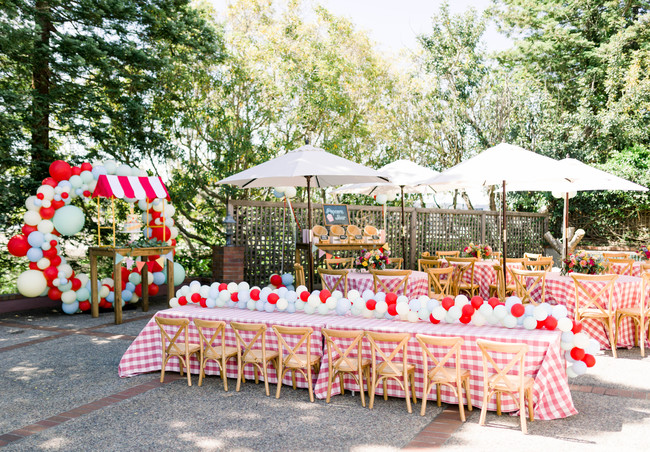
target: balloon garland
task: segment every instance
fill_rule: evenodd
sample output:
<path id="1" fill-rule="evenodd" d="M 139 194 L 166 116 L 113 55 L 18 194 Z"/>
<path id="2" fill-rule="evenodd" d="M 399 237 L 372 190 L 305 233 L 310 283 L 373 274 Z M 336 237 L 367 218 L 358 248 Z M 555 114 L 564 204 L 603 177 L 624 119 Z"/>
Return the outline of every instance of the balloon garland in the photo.
<path id="1" fill-rule="evenodd" d="M 494 297 L 487 300 L 477 296 L 468 299 L 465 295 L 459 295 L 454 298 L 448 297 L 440 301 L 424 295 L 410 300 L 405 296 L 398 296 L 394 293 L 350 290 L 345 298 L 340 291 L 316 290 L 310 293 L 305 286 L 292 287 L 293 276 L 287 273 L 282 275 L 271 275 L 269 286 L 262 288 L 256 286 L 252 287 L 246 282 L 225 284 L 216 282 L 209 286 L 196 281 L 180 288 L 170 302 L 171 307 L 195 305 L 205 308 L 228 307 L 270 312 L 278 311 L 292 313 L 299 311 L 309 314 L 329 314 L 362 316 L 366 318 L 377 318 L 394 319 L 412 322 L 427 321 L 436 324 L 443 322 L 469 324 L 477 326 L 489 325 L 510 328 L 522 327 L 528 330 L 541 329 L 562 331 L 561 346 L 568 364 L 567 375 L 573 377 L 584 374 L 588 368 L 595 365 L 595 355 L 600 349 L 600 343 L 582 331 L 582 323 L 569 319 L 566 307 L 544 303 L 537 306 L 523 305 L 520 298 L 512 295 L 503 302 Z"/>
<path id="2" fill-rule="evenodd" d="M 86 162 L 74 167 L 62 160 L 57 160 L 49 166 L 50 177 L 43 180 L 35 195 L 28 197 L 25 202 L 26 209 L 21 233 L 11 238 L 7 245 L 9 253 L 18 257 L 26 257 L 29 261 L 29 269 L 21 273 L 17 280 L 18 291 L 26 297 L 48 296 L 51 300 L 62 300 L 62 310 L 69 315 L 91 309 L 90 298 L 91 282 L 86 274 L 76 274 L 63 255 L 61 241 L 63 236 L 74 236 L 82 230 L 85 223 L 84 211 L 71 203 L 76 198 L 89 202 L 100 174 L 115 174 L 119 176 L 147 176 L 146 172 L 125 164 L 119 164 L 112 160 L 93 164 Z M 175 246 L 178 230 L 174 225 L 173 215 L 176 209 L 164 199 L 153 199 L 151 212 L 147 218 L 147 204 L 145 200 L 126 199 L 127 202 L 136 204 L 143 213 L 144 223 L 149 226 L 165 226 L 145 228 L 145 237 L 162 240 L 164 232 L 168 244 Z M 122 268 L 122 284 L 121 291 L 123 303 L 136 303 L 141 295 L 143 283 L 140 270 L 130 262 L 131 268 Z M 148 285 L 149 294 L 155 296 L 166 279 L 163 266 L 156 260 L 161 256 L 150 256 L 147 264 L 150 271 Z M 112 308 L 114 299 L 114 278 L 105 278 L 97 282 L 100 308 Z M 186 273 L 180 264 L 174 263 L 175 284 L 181 284 Z"/>

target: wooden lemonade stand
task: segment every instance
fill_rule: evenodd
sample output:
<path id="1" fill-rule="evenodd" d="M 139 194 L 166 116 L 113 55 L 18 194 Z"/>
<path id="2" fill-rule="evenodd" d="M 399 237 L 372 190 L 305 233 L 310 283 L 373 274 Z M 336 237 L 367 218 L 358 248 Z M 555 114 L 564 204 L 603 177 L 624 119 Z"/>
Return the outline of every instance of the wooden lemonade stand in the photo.
<path id="1" fill-rule="evenodd" d="M 173 254 L 175 247 L 170 245 L 165 245 L 150 247 L 117 247 L 116 240 L 115 200 L 127 198 L 147 201 L 146 214 L 149 215 L 152 200 L 156 198 L 171 200 L 162 180 L 158 177 L 140 177 L 130 176 L 100 175 L 92 197 L 97 199 L 97 231 L 98 241 L 97 246 L 89 248 L 90 270 L 90 277 L 93 282 L 98 281 L 98 272 L 97 265 L 98 257 L 110 257 L 113 263 L 114 281 L 114 297 L 113 306 L 115 314 L 115 324 L 122 324 L 122 316 L 122 258 L 127 257 L 135 259 L 139 257 L 160 256 Z M 149 271 L 148 262 L 141 267 L 142 287 L 142 294 L 141 298 L 143 311 L 147 312 L 149 307 L 148 290 L 148 275 Z M 101 226 L 101 216 L 100 201 L 101 197 L 110 199 L 111 205 L 112 226 Z M 98 288 L 96 284 L 91 283 L 91 311 L 92 317 L 99 317 L 99 311 Z M 167 266 L 168 304 L 174 293 L 174 264 Z M 103 246 L 101 239 L 101 229 L 112 229 L 112 245 Z M 163 227 L 163 240 L 165 240 L 165 223 L 158 225 L 146 225 L 150 228 Z M 162 214 L 164 215 L 164 203 Z"/>

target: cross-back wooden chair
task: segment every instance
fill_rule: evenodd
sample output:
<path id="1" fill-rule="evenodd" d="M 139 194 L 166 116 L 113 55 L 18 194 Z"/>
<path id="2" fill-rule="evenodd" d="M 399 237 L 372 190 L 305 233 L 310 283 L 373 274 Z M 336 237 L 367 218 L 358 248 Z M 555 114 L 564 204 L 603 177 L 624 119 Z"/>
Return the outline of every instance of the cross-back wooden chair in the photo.
<path id="1" fill-rule="evenodd" d="M 542 257 L 543 257 L 543 254 L 539 253 L 529 253 L 525 252 L 523 255 L 523 259 L 528 260 L 537 260 Z"/>
<path id="2" fill-rule="evenodd" d="M 202 387 L 202 382 L 205 375 L 205 366 L 208 360 L 214 360 L 218 365 L 223 382 L 225 391 L 228 391 L 227 377 L 226 372 L 226 362 L 230 359 L 237 356 L 237 347 L 225 346 L 224 335 L 226 323 L 222 321 L 215 321 L 199 319 L 194 319 L 193 322 L 197 329 L 199 334 L 200 343 L 199 358 L 200 366 L 199 381 L 198 385 Z"/>
<path id="3" fill-rule="evenodd" d="M 613 288 L 618 275 L 614 274 L 602 275 L 592 275 L 569 273 L 575 284 L 575 318 L 578 322 L 583 319 L 591 319 L 599 321 L 605 326 L 611 345 L 613 358 L 616 358 L 616 337 L 613 330 L 615 323 L 616 312 L 612 305 L 612 301 Z M 601 289 L 590 287 L 587 283 L 596 283 L 603 286 Z"/>
<path id="4" fill-rule="evenodd" d="M 351 268 L 354 258 L 340 258 L 335 258 L 324 259 L 327 269 L 335 269 L 339 270 L 342 269 L 347 269 Z"/>
<path id="5" fill-rule="evenodd" d="M 332 386 L 335 379 L 338 375 L 341 394 L 344 394 L 344 374 L 350 374 L 355 380 L 359 388 L 360 395 L 362 406 L 366 407 L 365 400 L 364 377 L 367 384 L 370 384 L 369 377 L 371 360 L 368 358 L 363 358 L 362 349 L 362 343 L 365 332 L 357 330 L 349 331 L 326 329 L 321 329 L 322 333 L 326 341 L 328 362 L 328 381 L 326 402 L 330 403 Z M 335 339 L 346 339 L 352 341 L 344 351 L 340 346 Z"/>
<path id="6" fill-rule="evenodd" d="M 640 268 L 640 272 L 642 273 L 648 271 L 650 271 L 650 262 L 646 262 L 648 263 L 641 263 Z"/>
<path id="7" fill-rule="evenodd" d="M 277 371 L 278 367 L 278 351 L 267 350 L 266 345 L 266 334 L 267 328 L 266 324 L 230 322 L 230 324 L 235 333 L 237 344 L 237 355 L 238 373 L 236 391 L 240 391 L 241 383 L 245 380 L 244 371 L 246 365 L 251 364 L 254 366 L 254 373 L 255 383 L 259 384 L 259 373 L 262 374 L 265 386 L 266 396 L 270 395 L 268 379 L 268 364 L 271 363 Z M 245 332 L 255 333 L 252 339 L 248 340 L 242 335 Z"/>
<path id="8" fill-rule="evenodd" d="M 425 251 L 421 253 L 421 258 L 426 259 L 437 259 L 437 255 L 436 257 L 432 257 L 430 252 L 426 251 Z"/>
<path id="9" fill-rule="evenodd" d="M 464 342 L 462 337 L 440 337 L 417 334 L 416 338 L 421 346 L 424 374 L 424 389 L 422 399 L 421 417 L 425 415 L 428 396 L 434 386 L 436 387 L 437 401 L 438 406 L 441 406 L 441 385 L 449 386 L 454 392 L 457 397 L 461 421 L 466 421 L 464 409 L 463 392 L 464 387 L 468 410 L 472 412 L 472 406 L 469 381 L 471 375 L 469 370 L 460 368 L 460 349 Z M 429 346 L 440 348 L 447 347 L 446 354 L 441 358 L 435 357 Z M 446 366 L 450 359 L 454 359 L 454 367 Z M 429 367 L 429 360 L 431 360 L 433 367 Z"/>
<path id="10" fill-rule="evenodd" d="M 480 286 L 474 282 L 474 276 L 475 264 L 477 260 L 476 258 L 446 258 L 450 266 L 456 266 L 461 272 L 459 279 L 458 292 L 467 292 L 472 297 L 476 295 L 480 288 Z M 468 275 L 469 282 L 465 282 L 465 276 Z"/>
<path id="11" fill-rule="evenodd" d="M 607 266 L 607 273 L 616 273 L 620 275 L 625 275 L 632 276 L 632 272 L 633 266 L 635 261 L 633 259 L 617 258 L 606 258 Z M 618 267 L 615 272 L 614 266 Z"/>
<path id="12" fill-rule="evenodd" d="M 370 272 L 373 277 L 373 289 L 375 293 L 379 291 L 387 292 L 393 292 L 397 293 L 401 285 L 402 287 L 403 295 L 407 295 L 408 284 L 409 278 L 412 272 L 411 270 L 377 270 L 371 269 Z M 401 281 L 397 285 L 394 289 L 390 289 L 387 284 L 381 277 L 402 277 Z"/>
<path id="13" fill-rule="evenodd" d="M 422 259 L 418 259 L 418 271 L 425 272 L 430 268 L 439 268 L 441 265 L 441 260 L 437 259 L 427 258 L 420 258 Z"/>
<path id="14" fill-rule="evenodd" d="M 501 259 L 502 257 L 502 253 L 497 251 L 493 251 L 491 255 L 492 258 L 495 259 Z"/>
<path id="15" fill-rule="evenodd" d="M 319 275 L 321 276 L 322 288 L 333 292 L 336 290 L 340 290 L 345 298 L 347 296 L 348 286 L 348 271 L 350 270 L 344 269 L 334 270 L 319 268 L 318 271 Z M 336 278 L 332 284 L 328 284 L 326 277 L 327 276 L 334 278 Z"/>
<path id="16" fill-rule="evenodd" d="M 296 287 L 302 285 L 306 285 L 305 274 L 304 267 L 300 264 L 296 263 L 295 265 L 294 263 L 295 281 Z"/>
<path id="17" fill-rule="evenodd" d="M 402 258 L 389 258 L 389 263 L 388 265 L 393 269 L 401 270 L 403 266 L 404 259 Z"/>
<path id="18" fill-rule="evenodd" d="M 161 334 L 162 352 L 161 383 L 164 382 L 165 369 L 168 362 L 171 357 L 175 357 L 179 358 L 180 374 L 182 377 L 184 366 L 187 370 L 188 387 L 192 385 L 189 365 L 190 356 L 199 353 L 201 346 L 198 344 L 189 342 L 188 331 L 188 326 L 191 319 L 183 318 L 167 318 L 155 316 L 155 320 L 160 329 Z M 179 345 L 178 341 L 182 336 L 183 342 Z M 175 328 L 175 331 L 171 332 L 167 331 Z"/>
<path id="19" fill-rule="evenodd" d="M 545 280 L 547 272 L 545 271 L 536 271 L 513 268 L 508 267 L 507 270 L 510 274 L 515 284 L 515 295 L 520 298 L 523 304 L 529 303 L 536 306 L 540 303 L 544 303 L 545 299 Z M 538 286 L 541 291 L 541 295 L 539 303 L 532 298 L 532 293 Z M 532 283 L 528 282 L 532 279 Z"/>
<path id="20" fill-rule="evenodd" d="M 388 399 L 387 386 L 387 380 L 392 379 L 398 382 L 405 394 L 406 403 L 408 412 L 412 414 L 411 402 L 410 397 L 412 396 L 414 404 L 417 403 L 414 378 L 415 370 L 415 365 L 408 362 L 407 344 L 411 337 L 409 333 L 380 333 L 367 331 L 366 334 L 371 346 L 371 370 L 372 380 L 370 385 L 370 399 L 369 408 L 373 409 L 376 387 L 383 382 L 383 388 L 384 400 Z M 385 352 L 382 348 L 382 344 L 396 344 L 390 353 Z M 402 357 L 401 362 L 394 361 L 401 351 Z M 409 379 L 410 381 L 410 390 L 411 394 L 409 394 Z"/>
<path id="21" fill-rule="evenodd" d="M 502 302 L 508 296 L 512 295 L 515 291 L 516 287 L 514 283 L 512 284 L 506 284 L 504 280 L 503 269 L 500 264 L 494 264 L 493 269 L 494 273 L 495 271 L 496 283 L 489 285 L 489 297 L 497 296 Z"/>
<path id="22" fill-rule="evenodd" d="M 553 264 L 553 258 L 549 256 L 550 257 L 541 257 L 536 260 L 527 260 L 523 262 L 523 268 L 534 271 L 544 271 L 548 272 L 552 270 Z"/>
<path id="23" fill-rule="evenodd" d="M 311 336 L 314 330 L 309 327 L 290 327 L 274 325 L 272 327 L 278 339 L 279 353 L 277 370 L 278 380 L 276 398 L 280 397 L 282 381 L 286 372 L 291 370 L 292 374 L 293 389 L 296 389 L 296 371 L 301 373 L 307 381 L 310 401 L 314 402 L 312 370 L 318 376 L 321 356 L 312 356 L 311 349 Z M 285 339 L 286 336 L 301 336 L 295 346 L 290 346 Z M 306 348 L 306 353 L 298 353 L 304 343 Z"/>
<path id="24" fill-rule="evenodd" d="M 441 300 L 448 296 L 454 297 L 456 295 L 455 290 L 458 284 L 454 285 L 455 280 L 454 276 L 454 272 L 459 273 L 453 265 L 449 267 L 439 268 L 429 268 L 427 271 L 429 283 L 429 297 Z"/>
<path id="25" fill-rule="evenodd" d="M 440 258 L 453 257 L 458 258 L 460 255 L 460 251 L 436 251 L 435 253 L 436 257 Z"/>
<path id="26" fill-rule="evenodd" d="M 634 322 L 635 344 L 639 344 L 640 348 L 641 356 L 645 358 L 645 341 L 647 336 L 650 340 L 650 332 L 646 333 L 650 317 L 650 271 L 646 271 L 641 274 L 641 281 L 639 295 L 639 303 L 637 307 L 621 308 L 617 308 L 616 313 L 616 321 L 615 342 L 617 343 L 620 321 L 627 317 L 631 318 Z"/>
<path id="27" fill-rule="evenodd" d="M 483 401 L 479 423 L 484 426 L 487 412 L 487 407 L 492 395 L 496 394 L 497 402 L 497 414 L 501 416 L 501 395 L 504 393 L 510 396 L 515 402 L 520 412 L 521 431 L 527 435 L 525 407 L 527 398 L 529 419 L 534 422 L 534 409 L 532 396 L 534 383 L 534 379 L 524 375 L 525 356 L 528 351 L 528 345 L 524 343 L 504 343 L 477 339 L 477 344 L 482 352 L 483 374 Z M 514 355 L 504 366 L 498 365 L 492 354 L 499 354 Z M 516 369 L 514 376 L 511 371 Z"/>
<path id="28" fill-rule="evenodd" d="M 620 252 L 603 252 L 602 254 L 605 259 L 626 259 L 630 257 L 630 253 Z"/>

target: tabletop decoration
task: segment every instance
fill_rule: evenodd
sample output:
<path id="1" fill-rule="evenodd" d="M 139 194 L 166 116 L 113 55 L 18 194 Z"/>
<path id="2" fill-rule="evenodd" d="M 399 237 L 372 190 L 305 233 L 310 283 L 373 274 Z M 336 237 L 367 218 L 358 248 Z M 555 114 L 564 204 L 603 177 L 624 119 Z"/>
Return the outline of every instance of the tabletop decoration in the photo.
<path id="1" fill-rule="evenodd" d="M 595 365 L 595 355 L 600 349 L 600 343 L 582 331 L 582 324 L 571 319 L 565 306 L 542 303 L 536 306 L 530 304 L 524 305 L 519 297 L 511 296 L 503 302 L 495 297 L 486 300 L 479 296 L 469 299 L 464 295 L 447 297 L 440 301 L 424 295 L 412 299 L 392 293 L 349 290 L 346 298 L 341 291 L 315 290 L 311 294 L 303 284 L 292 290 L 285 286 L 252 287 L 246 282 L 214 283 L 209 286 L 193 280 L 189 285 L 182 286 L 170 301 L 170 307 L 192 305 L 203 308 L 215 308 L 226 307 L 262 311 L 328 315 L 335 314 L 341 316 L 349 315 L 370 318 L 407 321 L 412 322 L 426 321 L 436 324 L 443 323 L 482 326 L 486 325 L 510 328 L 557 330 L 562 331 L 561 346 L 568 364 L 567 375 L 573 377 L 584 374 L 588 368 Z M 280 282 L 283 278 L 274 274 L 274 283 Z"/>
<path id="2" fill-rule="evenodd" d="M 353 262 L 353 268 L 360 270 L 366 270 L 372 269 L 381 270 L 385 269 L 386 265 L 390 263 L 390 251 L 387 246 L 378 249 L 368 250 L 363 249 L 358 257 Z"/>
<path id="3" fill-rule="evenodd" d="M 597 275 L 603 273 L 607 267 L 605 259 L 599 255 L 592 255 L 584 251 L 579 251 L 578 253 L 570 254 L 569 257 L 563 260 L 562 274 L 577 273 Z"/>
<path id="4" fill-rule="evenodd" d="M 642 259 L 640 260 L 650 260 L 650 245 L 644 245 L 639 248 L 639 249 L 636 254 Z"/>
<path id="5" fill-rule="evenodd" d="M 493 252 L 492 248 L 488 245 L 484 244 L 475 244 L 471 241 L 470 244 L 463 249 L 461 253 L 462 257 L 473 257 L 479 259 L 493 259 Z"/>

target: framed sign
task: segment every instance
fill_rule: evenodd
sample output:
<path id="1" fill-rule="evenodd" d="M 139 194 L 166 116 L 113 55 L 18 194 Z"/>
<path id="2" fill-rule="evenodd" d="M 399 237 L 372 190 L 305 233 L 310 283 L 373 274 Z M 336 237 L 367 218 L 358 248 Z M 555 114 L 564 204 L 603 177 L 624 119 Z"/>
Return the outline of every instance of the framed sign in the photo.
<path id="1" fill-rule="evenodd" d="M 326 226 L 339 225 L 350 225 L 348 210 L 347 205 L 337 204 L 323 204 L 323 209 L 324 223 Z"/>

